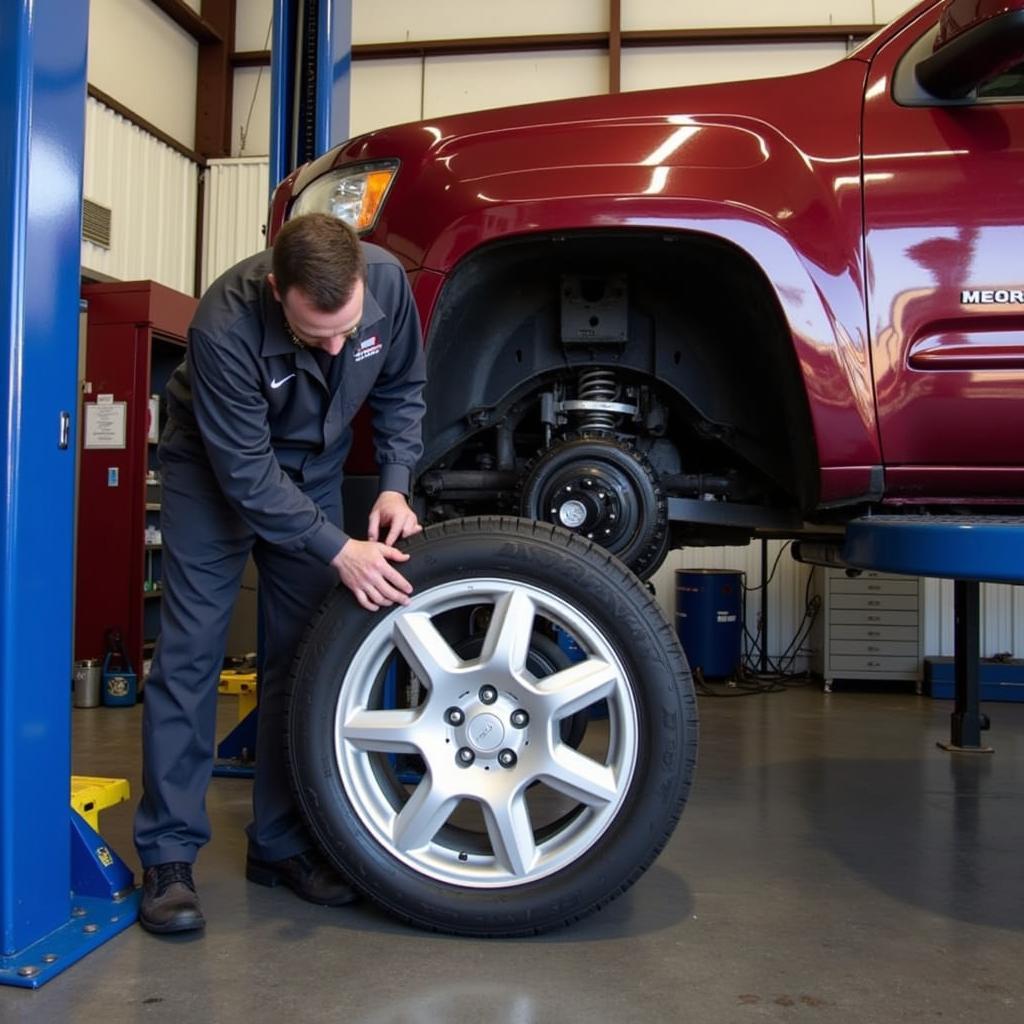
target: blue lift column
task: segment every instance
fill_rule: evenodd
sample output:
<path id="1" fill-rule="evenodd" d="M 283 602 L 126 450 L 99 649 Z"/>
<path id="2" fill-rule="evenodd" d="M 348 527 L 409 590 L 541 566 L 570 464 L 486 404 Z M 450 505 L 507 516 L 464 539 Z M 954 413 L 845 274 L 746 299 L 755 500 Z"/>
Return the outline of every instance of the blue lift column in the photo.
<path id="1" fill-rule="evenodd" d="M 0 537 L 4 546 L 0 564 L 0 983 L 35 988 L 135 920 L 130 873 L 86 824 L 80 832 L 70 810 L 70 694 L 74 489 L 81 218 L 88 6 L 83 0 L 6 0 L 0 39 L 0 243 L 6 249 L 0 263 L 0 335 L 6 356 L 0 369 Z M 99 858 L 89 864 L 75 859 L 83 845 Z"/>
<path id="2" fill-rule="evenodd" d="M 909 516 L 873 516 L 856 520 L 848 525 L 841 558 L 848 566 L 955 580 L 955 702 L 951 722 L 951 742 L 940 745 L 951 751 L 991 753 L 991 748 L 981 743 L 981 732 L 988 727 L 987 717 L 979 711 L 980 616 L 980 581 L 1024 584 L 1024 517 Z"/>
<path id="3" fill-rule="evenodd" d="M 269 177 L 271 190 L 298 166 L 312 160 L 348 138 L 350 101 L 352 0 L 274 0 L 272 25 Z M 251 777 L 254 773 L 251 757 L 256 745 L 258 708 L 241 721 L 218 745 L 214 775 L 225 777 Z M 263 660 L 263 601 L 258 600 L 258 678 Z"/>
<path id="4" fill-rule="evenodd" d="M 317 157 L 348 138 L 350 98 L 352 0 L 274 0 L 271 75 L 270 182 L 272 189 L 298 166 Z"/>

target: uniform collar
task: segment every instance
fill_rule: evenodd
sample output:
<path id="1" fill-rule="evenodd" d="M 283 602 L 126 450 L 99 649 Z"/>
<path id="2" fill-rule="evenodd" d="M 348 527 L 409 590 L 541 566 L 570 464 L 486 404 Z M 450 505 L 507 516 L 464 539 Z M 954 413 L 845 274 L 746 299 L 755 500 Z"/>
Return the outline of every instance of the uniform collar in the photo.
<path id="1" fill-rule="evenodd" d="M 275 298 L 268 282 L 264 277 L 261 290 L 261 301 L 263 332 L 260 354 L 263 358 L 294 353 L 297 357 L 296 365 L 309 370 L 322 379 L 317 362 L 308 349 L 300 349 L 292 341 L 287 331 L 281 305 Z M 363 310 L 363 316 L 360 322 L 361 333 L 367 328 L 385 318 L 385 314 L 367 283 L 365 287 Z"/>

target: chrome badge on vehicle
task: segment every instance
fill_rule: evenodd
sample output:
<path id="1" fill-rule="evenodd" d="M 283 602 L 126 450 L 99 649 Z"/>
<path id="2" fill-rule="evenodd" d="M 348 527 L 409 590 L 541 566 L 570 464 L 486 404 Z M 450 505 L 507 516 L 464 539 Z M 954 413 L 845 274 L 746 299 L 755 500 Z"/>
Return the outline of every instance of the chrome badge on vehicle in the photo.
<path id="1" fill-rule="evenodd" d="M 1024 304 L 1024 289 L 999 289 L 995 290 L 989 289 L 964 289 L 961 293 L 961 301 L 962 305 L 991 304 Z"/>

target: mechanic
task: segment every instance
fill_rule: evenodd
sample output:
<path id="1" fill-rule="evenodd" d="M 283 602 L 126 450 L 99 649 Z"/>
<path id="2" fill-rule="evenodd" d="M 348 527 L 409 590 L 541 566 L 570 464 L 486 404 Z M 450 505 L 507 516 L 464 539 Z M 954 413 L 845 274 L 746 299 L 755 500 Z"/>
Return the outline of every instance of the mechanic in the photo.
<path id="1" fill-rule="evenodd" d="M 135 819 L 135 842 L 145 872 L 140 922 L 153 933 L 190 931 L 206 924 L 190 870 L 199 850 L 211 836 L 204 800 L 213 765 L 217 694 L 230 618 L 250 551 L 257 565 L 265 631 L 254 788 L 246 868 L 247 879 L 267 886 L 283 884 L 310 902 L 336 907 L 355 898 L 351 889 L 315 849 L 292 800 L 284 743 L 288 675 L 297 645 L 318 606 L 339 579 L 368 611 L 408 602 L 412 587 L 394 564 L 408 559 L 393 543 L 421 530 L 407 499 L 413 468 L 420 457 L 425 371 L 420 326 L 404 271 L 394 258 L 378 247 L 362 243 L 343 221 L 312 213 L 285 224 L 271 250 L 243 260 L 210 285 L 190 326 L 187 355 L 167 386 L 168 419 L 159 447 L 162 487 L 163 590 L 160 633 L 145 691 L 143 722 L 144 792 Z M 352 442 L 351 420 L 366 400 L 370 406 L 381 488 L 369 516 L 366 541 L 350 538 L 341 530 L 341 472 Z"/>

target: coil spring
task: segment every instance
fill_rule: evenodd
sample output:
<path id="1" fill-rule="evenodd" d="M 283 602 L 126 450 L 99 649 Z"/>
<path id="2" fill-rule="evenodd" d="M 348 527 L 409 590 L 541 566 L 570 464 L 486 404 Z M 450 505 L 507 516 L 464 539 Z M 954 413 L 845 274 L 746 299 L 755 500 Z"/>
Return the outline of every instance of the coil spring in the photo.
<path id="1" fill-rule="evenodd" d="M 580 374 L 577 391 L 579 401 L 598 402 L 614 402 L 618 398 L 620 390 L 614 372 L 605 370 L 587 370 Z M 581 413 L 581 424 L 585 429 L 614 431 L 618 418 L 617 414 L 596 410 Z"/>

